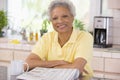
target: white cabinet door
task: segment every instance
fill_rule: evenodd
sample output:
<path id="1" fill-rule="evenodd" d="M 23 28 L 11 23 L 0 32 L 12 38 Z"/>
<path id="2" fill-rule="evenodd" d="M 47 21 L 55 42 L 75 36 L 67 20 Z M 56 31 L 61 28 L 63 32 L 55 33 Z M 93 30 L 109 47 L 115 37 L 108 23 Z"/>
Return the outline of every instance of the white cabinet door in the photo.
<path id="1" fill-rule="evenodd" d="M 111 79 L 114 80 L 120 80 L 120 74 L 116 74 L 116 73 L 111 74 L 109 73 L 110 74 L 105 74 L 105 78 Z"/>
<path id="2" fill-rule="evenodd" d="M 106 58 L 105 61 L 105 72 L 109 73 L 107 74 L 105 74 L 105 78 L 109 78 L 115 80 L 120 80 L 120 59 L 115 58 L 117 59 L 113 58 Z"/>
<path id="3" fill-rule="evenodd" d="M 92 67 L 94 71 L 94 77 L 98 77 L 103 78 L 104 76 L 104 58 L 100 57 L 94 57 L 92 61 Z"/>
<path id="4" fill-rule="evenodd" d="M 13 51 L 12 50 L 0 49 L 0 60 L 3 61 L 11 61 L 13 58 Z"/>
<path id="5" fill-rule="evenodd" d="M 100 57 L 94 57 L 92 61 L 92 66 L 93 70 L 98 71 L 104 71 L 104 58 Z"/>
<path id="6" fill-rule="evenodd" d="M 0 66 L 8 66 L 9 65 L 11 60 L 13 60 L 13 51 L 12 50 L 0 49 Z"/>
<path id="7" fill-rule="evenodd" d="M 115 58 L 117 59 L 111 58 L 106 58 L 105 61 L 105 72 L 118 73 L 120 73 L 120 59 Z"/>
<path id="8" fill-rule="evenodd" d="M 14 51 L 14 60 L 25 60 L 27 58 L 30 53 L 30 51 L 21 51 L 23 50 L 19 51 L 21 50 L 17 51 L 18 50 Z"/>

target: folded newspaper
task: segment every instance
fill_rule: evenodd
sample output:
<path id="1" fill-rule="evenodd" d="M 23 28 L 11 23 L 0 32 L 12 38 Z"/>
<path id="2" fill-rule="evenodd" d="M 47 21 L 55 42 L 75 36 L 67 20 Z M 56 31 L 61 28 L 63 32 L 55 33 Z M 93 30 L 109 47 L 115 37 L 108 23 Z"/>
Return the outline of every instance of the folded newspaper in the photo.
<path id="1" fill-rule="evenodd" d="M 28 72 L 26 72 L 18 76 L 17 75 L 17 79 L 28 80 L 77 80 L 79 76 L 80 73 L 79 70 L 75 69 L 67 69 L 61 68 L 63 69 L 59 68 L 45 68 L 37 67 L 32 70 Z"/>

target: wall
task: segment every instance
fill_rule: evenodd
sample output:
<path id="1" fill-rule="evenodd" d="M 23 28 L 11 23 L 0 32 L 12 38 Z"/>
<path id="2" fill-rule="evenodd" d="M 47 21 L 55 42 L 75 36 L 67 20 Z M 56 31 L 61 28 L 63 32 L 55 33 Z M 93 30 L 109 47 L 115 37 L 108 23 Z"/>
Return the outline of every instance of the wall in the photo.
<path id="1" fill-rule="evenodd" d="M 114 20 L 113 23 L 113 28 L 114 26 L 113 31 L 113 44 L 119 44 L 120 46 L 120 10 L 114 10 L 112 11 Z"/>
<path id="2" fill-rule="evenodd" d="M 0 0 L 0 10 L 7 10 L 7 6 L 6 3 L 7 5 L 7 0 Z"/>
<path id="3" fill-rule="evenodd" d="M 93 25 L 94 21 L 93 23 L 94 19 L 94 16 L 100 16 L 101 15 L 100 12 L 100 1 L 102 0 L 90 0 L 90 21 L 89 26 L 90 24 L 89 28 L 90 26 L 89 31 L 93 31 L 93 27 L 95 27 Z"/>

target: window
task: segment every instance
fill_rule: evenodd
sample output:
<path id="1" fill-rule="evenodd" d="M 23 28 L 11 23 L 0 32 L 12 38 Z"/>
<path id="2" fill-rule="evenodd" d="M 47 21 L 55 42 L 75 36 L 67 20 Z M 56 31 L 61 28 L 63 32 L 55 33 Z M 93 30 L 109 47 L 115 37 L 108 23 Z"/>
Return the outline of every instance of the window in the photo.
<path id="1" fill-rule="evenodd" d="M 38 32 L 41 28 L 41 24 L 43 20 L 43 19 L 47 18 L 46 13 L 46 11 L 51 0 L 8 0 L 8 12 L 9 24 L 10 28 L 19 32 L 20 30 L 20 29 L 24 28 L 28 31 L 32 30 L 34 31 L 38 30 Z M 89 22 L 89 6 L 90 0 L 71 0 L 75 6 L 76 8 L 76 14 L 77 14 L 75 18 L 76 18 L 84 22 L 86 29 L 88 28 Z M 48 27 L 50 28 L 47 30 L 51 31 L 52 29 L 52 27 Z"/>

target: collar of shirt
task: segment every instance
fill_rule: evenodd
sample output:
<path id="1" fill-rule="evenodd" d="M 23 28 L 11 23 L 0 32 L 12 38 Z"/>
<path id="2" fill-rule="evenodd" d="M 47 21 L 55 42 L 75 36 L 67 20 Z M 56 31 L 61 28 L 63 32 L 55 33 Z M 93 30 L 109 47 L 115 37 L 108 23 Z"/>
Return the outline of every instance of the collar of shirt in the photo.
<path id="1" fill-rule="evenodd" d="M 78 34 L 78 30 L 75 29 L 74 28 L 70 38 L 67 43 L 74 43 L 76 41 Z M 54 41 L 58 43 L 58 34 L 59 33 L 55 32 L 55 36 Z"/>

